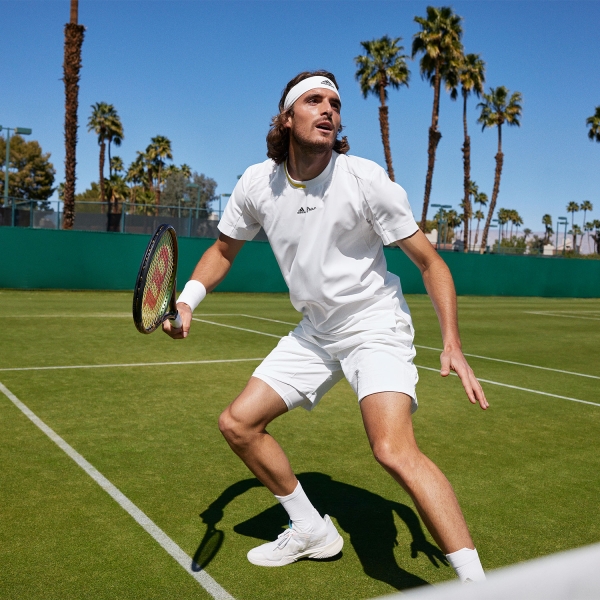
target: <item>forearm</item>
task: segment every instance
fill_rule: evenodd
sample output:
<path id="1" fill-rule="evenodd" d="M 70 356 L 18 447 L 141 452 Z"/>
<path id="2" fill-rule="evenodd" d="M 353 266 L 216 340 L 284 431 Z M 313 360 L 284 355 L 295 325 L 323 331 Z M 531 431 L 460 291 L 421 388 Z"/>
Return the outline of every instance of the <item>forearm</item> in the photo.
<path id="1" fill-rule="evenodd" d="M 204 254 L 194 270 L 190 279 L 200 281 L 205 287 L 207 292 L 212 291 L 225 277 L 229 271 L 236 256 L 245 242 L 242 240 L 236 240 L 221 234 L 219 238 Z"/>
<path id="2" fill-rule="evenodd" d="M 430 263 L 422 272 L 423 281 L 430 297 L 437 315 L 440 325 L 444 349 L 461 348 L 460 337 L 458 327 L 457 304 L 456 294 L 452 276 L 446 264 L 442 259 L 438 258 Z"/>
<path id="3" fill-rule="evenodd" d="M 211 246 L 204 254 L 195 268 L 190 279 L 196 280 L 201 282 L 209 293 L 225 278 L 231 267 L 232 261 L 222 254 L 215 246 Z"/>

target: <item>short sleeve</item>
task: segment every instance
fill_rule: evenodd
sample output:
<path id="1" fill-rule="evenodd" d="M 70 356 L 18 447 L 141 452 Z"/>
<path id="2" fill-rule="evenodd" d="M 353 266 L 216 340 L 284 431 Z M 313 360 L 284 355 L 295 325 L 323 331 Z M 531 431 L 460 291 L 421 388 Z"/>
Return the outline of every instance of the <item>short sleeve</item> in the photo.
<path id="1" fill-rule="evenodd" d="M 251 172 L 248 168 L 236 185 L 232 194 L 226 206 L 221 219 L 218 225 L 218 229 L 224 234 L 232 238 L 239 240 L 252 240 L 259 231 L 261 226 L 253 214 L 252 208 L 249 201 L 246 193 L 251 179 Z"/>
<path id="2" fill-rule="evenodd" d="M 412 235 L 419 229 L 412 213 L 405 190 L 399 185 L 391 181 L 383 169 L 378 167 L 373 174 L 366 196 L 367 205 L 372 217 L 373 228 L 382 239 L 385 244 L 390 244 L 408 237 Z"/>

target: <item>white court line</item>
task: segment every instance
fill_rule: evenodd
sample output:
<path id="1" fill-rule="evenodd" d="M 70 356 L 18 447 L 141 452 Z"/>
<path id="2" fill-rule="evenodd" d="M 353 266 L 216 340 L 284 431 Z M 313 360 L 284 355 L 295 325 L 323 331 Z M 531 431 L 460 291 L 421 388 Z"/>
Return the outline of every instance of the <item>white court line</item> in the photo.
<path id="1" fill-rule="evenodd" d="M 572 375 L 600 380 L 600 376 L 597 376 L 564 370 L 523 363 L 478 355 L 467 353 L 462 353 L 466 356 L 487 360 L 504 363 L 550 371 Z M 438 348 L 420 345 L 415 344 L 415 347 L 425 349 L 442 352 L 442 349 Z"/>
<path id="2" fill-rule="evenodd" d="M 596 403 L 579 399 L 563 396 L 531 389 L 512 385 L 484 379 L 477 377 L 478 381 L 487 383 L 499 386 L 518 390 L 565 400 L 596 406 L 600 407 L 600 403 Z M 439 373 L 441 369 L 437 368 L 433 368 L 415 364 L 416 368 L 432 371 Z M 457 376 L 453 371 L 451 374 Z"/>
<path id="3" fill-rule="evenodd" d="M 582 310 L 574 309 L 562 310 L 556 309 L 552 309 L 548 311 L 535 311 L 538 313 L 559 313 L 574 314 L 578 313 L 591 314 L 600 314 L 600 310 Z"/>
<path id="4" fill-rule="evenodd" d="M 295 323 L 278 320 L 262 317 L 251 315 L 243 314 L 239 314 L 239 316 L 267 321 L 272 322 L 290 325 L 293 326 L 297 326 L 298 324 L 299 323 Z"/>
<path id="5" fill-rule="evenodd" d="M 243 362 L 260 361 L 264 358 L 242 358 L 240 359 L 222 359 L 206 360 L 184 361 L 159 362 L 139 363 L 106 364 L 94 365 L 78 365 L 56 366 L 29 367 L 11 368 L 0 368 L 0 371 L 32 371 L 49 370 L 72 369 L 118 368 L 125 367 L 167 366 L 168 365 L 184 365 L 203 364 L 224 363 Z"/>
<path id="6" fill-rule="evenodd" d="M 198 565 L 161 529 L 142 511 L 134 504 L 113 484 L 61 437 L 38 417 L 9 390 L 0 381 L 0 391 L 28 418 L 76 463 L 105 491 L 148 533 L 152 536 L 164 550 L 216 600 L 234 600 L 232 596 L 223 588 L 204 570 L 198 570 Z"/>
<path id="7" fill-rule="evenodd" d="M 557 398 L 600 407 L 600 404 L 569 397 L 549 393 L 537 390 L 530 389 L 485 379 L 478 378 L 479 381 L 495 385 L 546 396 Z M 254 333 L 271 337 L 281 338 L 281 336 L 276 336 L 276 335 L 248 329 L 218 323 L 194 318 L 195 320 L 215 325 Z M 439 372 L 439 369 L 415 365 L 419 368 Z"/>
<path id="8" fill-rule="evenodd" d="M 214 322 L 194 317 L 193 316 L 193 320 L 196 321 L 214 325 L 233 329 L 242 331 L 249 332 L 261 335 L 275 338 L 280 339 L 285 336 L 271 334 L 267 333 L 249 329 Z"/>
<path id="9" fill-rule="evenodd" d="M 567 318 L 600 321 L 600 317 L 590 317 L 570 315 L 555 313 L 536 311 L 523 311 L 527 314 L 532 314 L 536 315 L 547 316 Z"/>

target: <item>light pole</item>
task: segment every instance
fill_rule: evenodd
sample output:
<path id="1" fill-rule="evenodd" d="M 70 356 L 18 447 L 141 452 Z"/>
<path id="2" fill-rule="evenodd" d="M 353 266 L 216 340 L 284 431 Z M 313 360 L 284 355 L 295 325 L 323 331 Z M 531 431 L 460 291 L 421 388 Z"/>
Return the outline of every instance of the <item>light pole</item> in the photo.
<path id="1" fill-rule="evenodd" d="M 445 209 L 452 209 L 452 205 L 431 204 L 431 206 L 435 208 L 439 208 L 443 210 L 440 211 L 441 220 L 438 220 L 438 230 L 437 245 L 437 249 L 439 252 L 440 244 L 441 230 L 440 226 L 442 222 L 446 224 L 445 234 L 444 239 L 444 245 L 446 245 L 448 229 L 447 224 L 447 220 L 445 217 Z"/>
<path id="2" fill-rule="evenodd" d="M 6 137 L 6 149 L 5 172 L 4 195 L 4 201 L 5 207 L 8 203 L 9 177 L 10 144 L 10 131 L 14 131 L 18 135 L 30 135 L 33 131 L 29 128 L 23 128 L 19 127 L 15 128 L 4 127 L 0 126 L 0 130 L 1 132 L 4 128 L 7 132 Z M 14 225 L 14 209 L 13 211 L 13 227 Z"/>
<path id="3" fill-rule="evenodd" d="M 229 198 L 231 195 L 231 193 L 223 193 L 225 194 L 220 194 L 219 199 L 219 220 L 221 219 L 222 213 L 221 203 L 222 201 L 221 199 L 224 197 Z"/>
<path id="4" fill-rule="evenodd" d="M 564 225 L 563 247 L 563 256 L 566 252 L 566 241 L 567 231 L 568 219 L 565 217 L 558 217 L 557 224 L 557 243 L 558 241 L 558 229 L 560 225 Z M 557 245 L 558 247 L 558 242 Z"/>

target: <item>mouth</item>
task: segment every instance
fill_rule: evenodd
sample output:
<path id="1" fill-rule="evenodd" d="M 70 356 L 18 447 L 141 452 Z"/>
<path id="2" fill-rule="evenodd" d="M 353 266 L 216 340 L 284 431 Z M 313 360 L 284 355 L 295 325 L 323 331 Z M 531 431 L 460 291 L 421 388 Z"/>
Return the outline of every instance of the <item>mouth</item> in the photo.
<path id="1" fill-rule="evenodd" d="M 322 121 L 318 123 L 317 122 L 316 127 L 317 129 L 326 133 L 333 131 L 333 125 L 328 121 Z"/>

